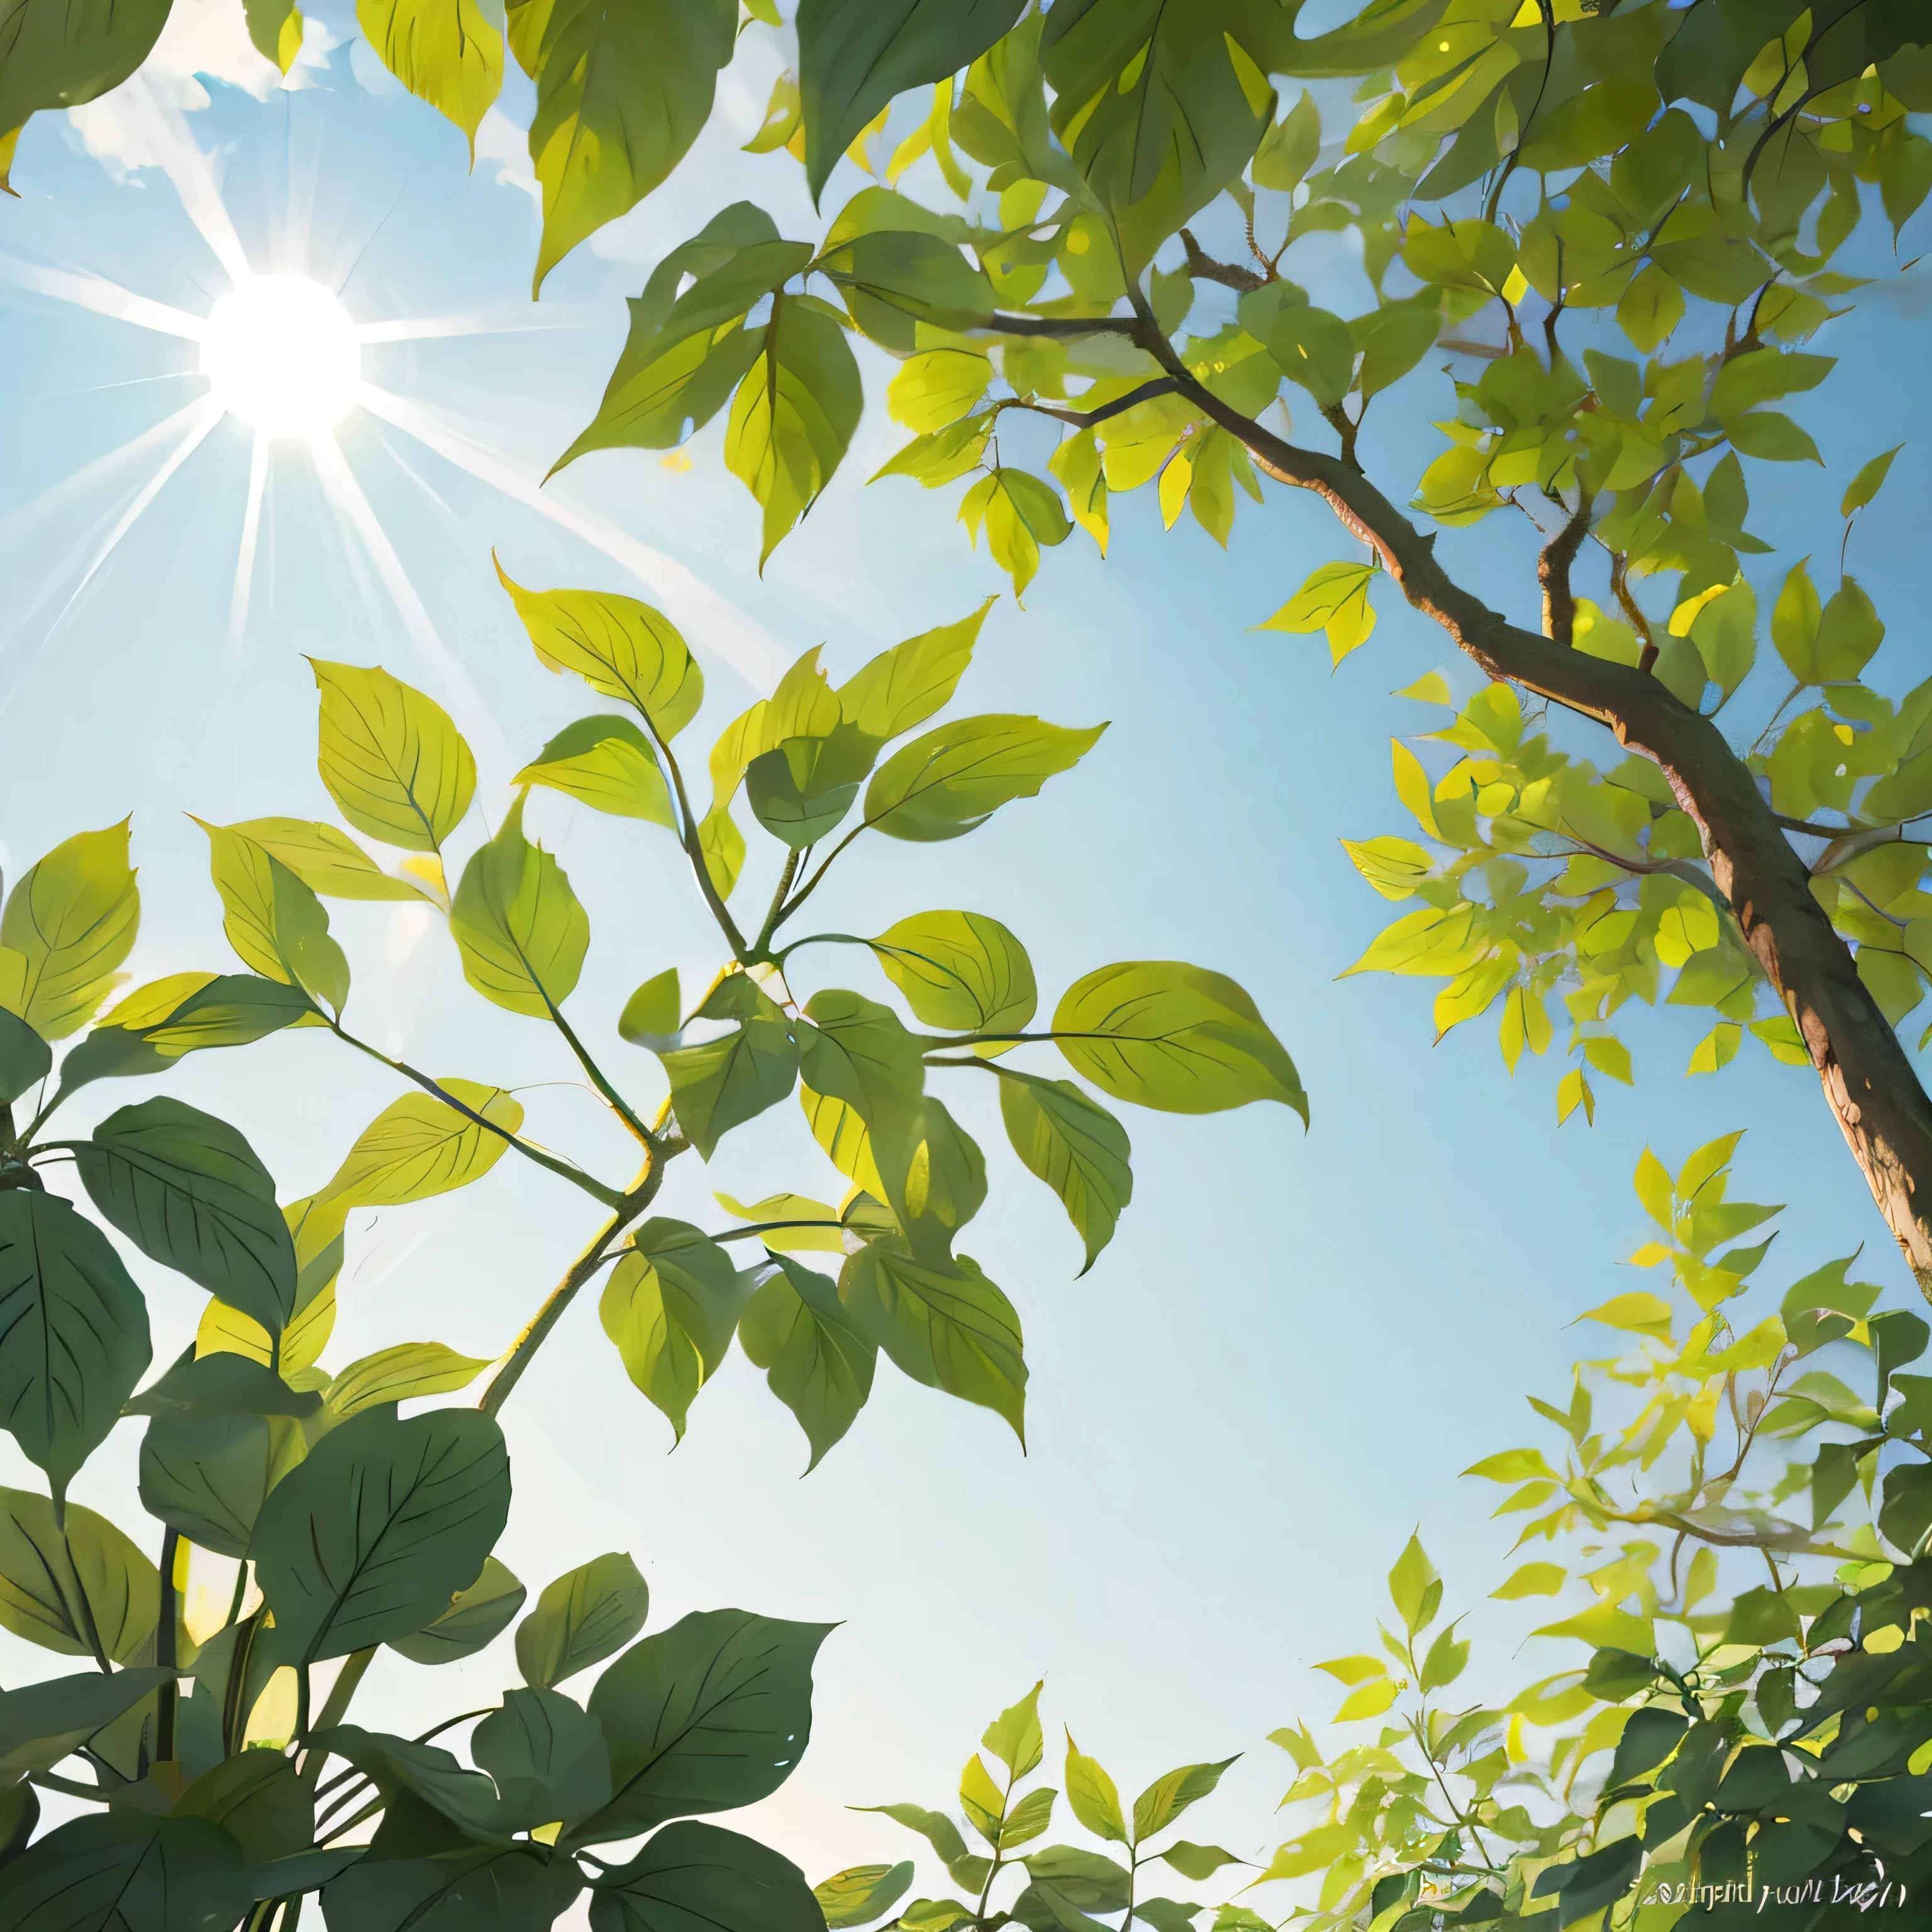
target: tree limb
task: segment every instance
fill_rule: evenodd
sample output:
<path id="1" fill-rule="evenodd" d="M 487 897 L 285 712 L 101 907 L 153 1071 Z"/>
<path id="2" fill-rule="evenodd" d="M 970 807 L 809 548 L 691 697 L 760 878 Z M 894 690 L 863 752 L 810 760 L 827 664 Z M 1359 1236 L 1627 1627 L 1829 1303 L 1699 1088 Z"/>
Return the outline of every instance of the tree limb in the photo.
<path id="1" fill-rule="evenodd" d="M 1155 398 L 1174 392 L 1179 386 L 1175 377 L 1166 376 L 1153 379 L 1112 401 L 1088 412 L 1065 409 L 1024 399 L 1012 405 L 1031 412 L 1042 413 L 1079 430 L 1094 427 Z"/>
<path id="2" fill-rule="evenodd" d="M 1264 286 L 1269 278 L 1239 265 L 1224 262 L 1208 255 L 1201 248 L 1192 232 L 1184 226 L 1178 232 L 1185 248 L 1187 271 L 1194 279 L 1214 281 L 1240 292 L 1250 292 Z"/>
<path id="3" fill-rule="evenodd" d="M 1570 582 L 1570 569 L 1588 528 L 1591 498 L 1588 490 L 1580 490 L 1577 506 L 1559 532 L 1544 546 L 1539 556 L 1537 574 L 1542 593 L 1543 626 L 1545 636 L 1567 647 L 1573 644 L 1576 602 Z"/>
<path id="4" fill-rule="evenodd" d="M 1348 530 L 1372 548 L 1412 604 L 1436 620 L 1491 678 L 1515 684 L 1607 726 L 1623 745 L 1653 759 L 1666 775 L 1680 806 L 1699 826 L 1717 887 L 1732 906 L 1747 943 L 1797 1027 L 1834 1114 L 1880 1210 L 1928 1298 L 1932 1300 L 1932 1106 L 1903 1046 L 1858 973 L 1852 955 L 1812 895 L 1810 872 L 1786 838 L 1750 772 L 1716 726 L 1640 669 L 1586 655 L 1514 624 L 1451 579 L 1435 555 L 1433 537 L 1417 531 L 1390 500 L 1339 458 L 1292 445 L 1226 404 L 1183 370 L 1177 388 L 1207 416 L 1240 440 L 1267 472 L 1281 482 L 1319 495 Z"/>

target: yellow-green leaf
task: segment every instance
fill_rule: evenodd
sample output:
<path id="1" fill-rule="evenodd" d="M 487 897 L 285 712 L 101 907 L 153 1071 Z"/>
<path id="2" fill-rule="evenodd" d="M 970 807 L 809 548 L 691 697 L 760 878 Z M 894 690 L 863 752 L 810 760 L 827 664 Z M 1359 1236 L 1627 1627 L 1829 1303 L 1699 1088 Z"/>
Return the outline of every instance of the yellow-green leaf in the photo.
<path id="1" fill-rule="evenodd" d="M 268 979 L 296 986 L 339 1014 L 347 998 L 350 978 L 346 957 L 330 934 L 327 915 L 314 891 L 262 846 L 236 830 L 203 824 L 211 846 L 211 872 L 224 908 L 224 932 L 244 963 Z"/>
<path id="2" fill-rule="evenodd" d="M 331 1382 L 326 1400 L 329 1409 L 344 1418 L 374 1406 L 452 1391 L 466 1387 L 487 1364 L 487 1359 L 466 1357 L 437 1342 L 396 1345 L 363 1358 L 347 1366 Z"/>
<path id="3" fill-rule="evenodd" d="M 639 818 L 674 829 L 676 824 L 667 785 L 650 740 L 634 722 L 612 714 L 579 719 L 549 740 L 536 760 L 518 772 L 513 782 L 552 788 L 611 815 Z"/>
<path id="4" fill-rule="evenodd" d="M 410 92 L 437 110 L 466 134 L 473 162 L 477 127 L 500 91 L 503 69 L 503 40 L 500 32 L 475 0 L 358 0 L 357 19 L 367 43 Z"/>
<path id="5" fill-rule="evenodd" d="M 475 854 L 466 866 L 453 903 L 450 924 L 460 952 L 466 980 L 492 1002 L 511 1011 L 537 1018 L 553 1017 L 576 985 L 589 941 L 589 922 L 561 867 L 550 854 L 524 838 L 522 829 L 523 796 L 520 795 L 495 838 Z"/>
<path id="6" fill-rule="evenodd" d="M 0 1004 L 20 1017 L 46 1041 L 64 1037 L 83 1025 L 116 982 L 116 970 L 131 949 L 139 922 L 140 904 L 135 872 L 128 864 L 128 824 L 69 838 L 31 867 L 16 884 L 0 916 Z"/>
<path id="7" fill-rule="evenodd" d="M 368 836 L 414 852 L 436 852 L 465 816 L 475 789 L 474 758 L 446 712 L 431 699 L 380 668 L 310 660 L 320 694 L 318 766 L 324 783 L 349 823 Z"/>

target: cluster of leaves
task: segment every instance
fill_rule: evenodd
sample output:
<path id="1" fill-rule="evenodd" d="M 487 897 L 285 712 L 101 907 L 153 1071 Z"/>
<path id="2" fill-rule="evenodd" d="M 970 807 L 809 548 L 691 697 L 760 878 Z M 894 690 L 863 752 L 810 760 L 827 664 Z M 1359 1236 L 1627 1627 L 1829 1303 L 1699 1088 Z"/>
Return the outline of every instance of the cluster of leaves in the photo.
<path id="1" fill-rule="evenodd" d="M 1579 1364 L 1568 1403 L 1532 1402 L 1561 1435 L 1556 1460 L 1535 1447 L 1502 1450 L 1469 1472 L 1508 1490 L 1497 1514 L 1528 1517 L 1517 1546 L 1547 1545 L 1492 1594 L 1507 1603 L 1586 1589 L 1586 1606 L 1534 1630 L 1535 1637 L 1586 1646 L 1585 1660 L 1529 1684 L 1505 1705 L 1457 1708 L 1450 1692 L 1471 1660 L 1461 1620 L 1438 1629 L 1444 1585 L 1414 1538 L 1388 1579 L 1397 1627 L 1382 1628 L 1379 1648 L 1320 1666 L 1348 1688 L 1336 1724 L 1382 1723 L 1374 1740 L 1327 1754 L 1305 1724 L 1273 1734 L 1298 1768 L 1286 1799 L 1306 1820 L 1255 1880 L 1318 1887 L 1283 1923 L 1418 1932 L 1468 1923 L 1660 1928 L 1691 1912 L 1698 1924 L 1743 1925 L 1771 1906 L 1784 1924 L 1848 1927 L 1886 1898 L 1897 1908 L 1932 1880 L 1932 1718 L 1924 1701 L 1920 1626 L 1931 1606 L 1932 1378 L 1900 1372 L 1927 1348 L 1928 1324 L 1910 1312 L 1874 1312 L 1880 1289 L 1850 1279 L 1847 1256 L 1794 1282 L 1772 1314 L 1740 1309 L 1772 1240 L 1740 1245 L 1779 1210 L 1727 1198 L 1735 1133 L 1693 1153 L 1674 1175 L 1646 1150 L 1636 1188 L 1658 1232 L 1630 1261 L 1670 1274 L 1668 1292 L 1624 1292 L 1581 1317 L 1641 1340 L 1638 1354 Z"/>
<path id="2" fill-rule="evenodd" d="M 1060 1790 L 1043 1784 L 1020 1790 L 1040 1769 L 1046 1750 L 1036 1686 L 988 1726 L 981 1742 L 998 1770 L 977 1753 L 968 1758 L 959 1783 L 959 1808 L 973 1838 L 986 1849 L 974 1850 L 952 1815 L 904 1803 L 856 1808 L 880 1813 L 922 1838 L 964 1896 L 914 1899 L 892 1922 L 911 1932 L 980 1932 L 1016 1924 L 1030 1932 L 1100 1932 L 1096 1914 L 1120 1913 L 1120 1932 L 1137 1921 L 1157 1932 L 1190 1932 L 1203 1904 L 1142 1893 L 1145 1868 L 1158 1864 L 1195 1883 L 1243 1862 L 1222 1848 L 1177 1838 L 1156 1850 L 1190 1806 L 1212 1793 L 1234 1759 L 1180 1766 L 1152 1782 L 1126 1809 L 1108 1771 L 1066 1737 L 1064 1794 L 1078 1825 L 1110 1848 L 1106 1852 L 1057 1843 L 1028 1850 L 1050 1829 Z M 881 1917 L 910 1887 L 914 1868 L 908 1862 L 854 1868 L 818 1887 L 832 1932 Z M 1218 1932 L 1262 1932 L 1252 1913 L 1224 1905 L 1214 1920 Z"/>
<path id="3" fill-rule="evenodd" d="M 0 1415 L 49 1491 L 0 1492 L 0 1624 L 94 1671 L 0 1694 L 1 1927 L 284 1927 L 316 1889 L 333 1926 L 547 1926 L 587 1886 L 600 1929 L 706 1920 L 814 1932 L 820 1911 L 795 1867 L 748 1839 L 690 1820 L 767 1796 L 794 1767 L 809 1734 L 811 1661 L 826 1629 L 720 1610 L 640 1638 L 647 1596 L 630 1558 L 613 1553 L 553 1582 L 516 1632 L 523 1687 L 414 1741 L 346 1721 L 350 1698 L 381 1647 L 428 1666 L 473 1654 L 511 1627 L 526 1592 L 494 1553 L 512 1499 L 498 1408 L 575 1294 L 608 1269 L 599 1312 L 632 1378 L 677 1431 L 736 1339 L 805 1430 L 814 1463 L 851 1427 L 883 1352 L 908 1376 L 1022 1423 L 1026 1365 L 1012 1304 L 954 1244 L 986 1197 L 981 1150 L 926 1082 L 928 1066 L 994 1076 L 1015 1150 L 1062 1200 L 1091 1263 L 1132 1193 L 1126 1132 L 1084 1085 L 1007 1064 L 1030 1042 L 1052 1045 L 1101 1093 L 1172 1112 L 1305 1101 L 1287 1054 L 1233 981 L 1175 962 L 1116 964 L 1078 980 L 1038 1032 L 1034 972 L 1018 937 L 978 914 L 914 914 L 874 940 L 782 932 L 860 832 L 943 844 L 1072 766 L 1100 735 L 1002 715 L 932 724 L 968 667 L 983 611 L 887 650 L 835 689 L 809 654 L 720 738 L 709 811 L 694 811 L 672 742 L 700 708 L 703 676 L 677 631 L 634 599 L 508 586 L 542 662 L 628 708 L 569 724 L 517 774 L 508 811 L 452 872 L 477 789 L 472 754 L 441 707 L 382 670 L 318 662 L 320 777 L 346 825 L 278 816 L 206 827 L 226 937 L 248 971 L 174 974 L 116 998 L 140 916 L 126 824 L 70 838 L 26 872 L 0 910 Z M 513 1150 L 591 1199 L 602 1223 L 531 1324 L 494 1366 L 433 1340 L 325 1366 L 352 1212 L 414 1202 L 471 1184 Z M 520 1103 L 497 1084 L 426 1074 L 350 1030 L 352 970 L 324 906 L 329 898 L 434 908 L 470 986 L 494 1005 L 548 1024 L 639 1150 L 637 1178 L 621 1186 L 525 1136 Z M 590 944 L 590 918 L 560 866 L 523 827 L 536 788 L 665 829 L 730 950 L 724 968 L 687 1016 L 674 968 L 640 986 L 616 1024 L 662 1072 L 655 1113 L 629 1100 L 566 1016 Z M 81 1138 L 51 1138 L 55 1115 L 94 1082 L 165 1076 L 184 1055 L 296 1028 L 332 1034 L 407 1082 L 317 1191 L 291 1202 L 234 1126 L 166 1096 L 115 1108 Z M 719 1141 L 797 1090 L 809 1132 L 848 1186 L 839 1205 L 788 1190 L 740 1207 L 716 1234 L 649 1211 L 672 1160 Z M 154 1380 L 146 1300 L 108 1232 L 47 1184 L 68 1162 L 105 1227 L 208 1296 L 194 1344 Z M 144 1425 L 138 1483 L 159 1560 L 68 1489 L 122 1418 Z M 814 940 L 864 949 L 914 1018 L 853 990 L 792 995 L 786 962 Z M 748 856 L 733 806 L 742 791 L 778 878 L 763 926 L 747 940 L 728 906 Z M 33 1838 L 41 1790 L 103 1808 Z M 662 1826 L 632 1858 L 614 1866 L 591 1849 Z M 466 1764 L 430 1737 L 476 1718 Z M 618 1652 L 582 1702 L 556 1687 Z M 840 1257 L 836 1280 L 795 1258 L 817 1250 Z M 442 1402 L 489 1370 L 475 1408 Z M 762 1244 L 742 1268 L 728 1244 Z"/>

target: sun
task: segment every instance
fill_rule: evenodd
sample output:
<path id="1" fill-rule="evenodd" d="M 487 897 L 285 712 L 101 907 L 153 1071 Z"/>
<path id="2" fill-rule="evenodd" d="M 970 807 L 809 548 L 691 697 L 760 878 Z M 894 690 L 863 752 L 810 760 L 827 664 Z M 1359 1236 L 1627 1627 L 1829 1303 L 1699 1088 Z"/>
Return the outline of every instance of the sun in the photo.
<path id="1" fill-rule="evenodd" d="M 200 369 L 209 380 L 212 398 L 225 411 L 267 437 L 311 437 L 331 428 L 346 416 L 357 399 L 362 376 L 360 340 L 355 326 L 335 294 L 316 281 L 296 274 L 250 276 L 217 301 L 207 320 L 200 350 Z"/>

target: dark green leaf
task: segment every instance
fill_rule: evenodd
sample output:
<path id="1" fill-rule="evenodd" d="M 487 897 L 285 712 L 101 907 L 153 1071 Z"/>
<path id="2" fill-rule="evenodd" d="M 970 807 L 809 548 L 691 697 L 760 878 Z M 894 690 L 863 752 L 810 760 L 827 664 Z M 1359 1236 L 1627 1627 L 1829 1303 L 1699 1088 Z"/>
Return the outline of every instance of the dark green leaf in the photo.
<path id="1" fill-rule="evenodd" d="M 299 987 L 253 974 L 185 974 L 138 989 L 123 1000 L 68 1054 L 61 1068 L 61 1093 L 68 1094 L 97 1078 L 150 1075 L 166 1072 L 188 1052 L 247 1044 L 316 1016 L 313 1000 Z"/>
<path id="2" fill-rule="evenodd" d="M 713 1041 L 660 1052 L 670 1081 L 678 1124 L 706 1161 L 725 1132 L 774 1105 L 790 1094 L 799 1074 L 799 1049 L 784 1011 L 745 975 L 733 976 L 744 982 L 746 1009 L 733 1030 Z"/>
<path id="3" fill-rule="evenodd" d="M 300 1424 L 286 1416 L 231 1414 L 160 1416 L 151 1424 L 142 1442 L 139 1488 L 143 1508 L 200 1547 L 237 1559 L 246 1556 L 262 1504 L 277 1481 L 302 1459 L 305 1445 Z"/>
<path id="4" fill-rule="evenodd" d="M 702 1823 L 680 1821 L 653 1836 L 630 1862 L 601 1874 L 593 1887 L 590 1910 L 592 1932 L 694 1932 L 700 1927 L 730 1928 L 733 1932 L 824 1932 L 826 1927 L 860 1924 L 864 1920 L 822 1916 L 820 1904 L 796 1867 L 777 1852 L 748 1838 Z"/>
<path id="5" fill-rule="evenodd" d="M 314 1836 L 315 1807 L 310 1791 L 298 1777 L 294 1761 L 277 1751 L 250 1749 L 218 1764 L 190 1784 L 176 1805 L 176 1814 L 202 1817 L 220 1827 L 235 1839 L 249 1862 L 258 1864 L 293 1856 L 308 1848 Z"/>
<path id="6" fill-rule="evenodd" d="M 412 1662 L 430 1666 L 461 1660 L 482 1649 L 508 1627 L 526 1601 L 526 1589 L 505 1564 L 494 1556 L 489 1558 L 477 1580 L 457 1594 L 442 1614 L 410 1636 L 390 1640 L 390 1647 Z"/>
<path id="7" fill-rule="evenodd" d="M 104 1675 L 95 1671 L 47 1680 L 0 1694 L 0 1774 L 14 1775 L 52 1768 L 98 1731 L 119 1717 L 174 1676 L 171 1671 L 146 1666 Z"/>
<path id="8" fill-rule="evenodd" d="M 26 1456 L 46 1472 L 57 1495 L 108 1433 L 151 1358 L 146 1303 L 107 1240 L 63 1200 L 34 1188 L 0 1190 L 0 1414 Z"/>
<path id="9" fill-rule="evenodd" d="M 808 182 L 815 202 L 834 166 L 859 134 L 896 95 L 912 88 L 949 78 L 973 62 L 1010 28 L 1022 10 L 1024 0 L 801 0 L 797 20 Z"/>
<path id="10" fill-rule="evenodd" d="M 292 1239 L 275 1198 L 275 1184 L 242 1134 L 228 1124 L 176 1100 L 160 1096 L 118 1109 L 74 1149 L 80 1178 L 102 1214 L 148 1256 L 177 1270 L 274 1333 L 286 1325 L 294 1310 L 297 1269 Z"/>
<path id="11" fill-rule="evenodd" d="M 452 1597 L 476 1579 L 506 1520 L 511 1484 L 502 1433 L 493 1420 L 474 1411 L 443 1409 L 401 1421 L 380 1408 L 353 1418 L 322 1437 L 304 1462 L 272 1491 L 258 1521 L 253 1549 L 256 1576 L 275 1617 L 277 1647 L 284 1661 L 312 1662 L 414 1633 L 449 1606 Z"/>
<path id="12" fill-rule="evenodd" d="M 22 1097 L 46 1077 L 52 1067 L 52 1052 L 46 1042 L 25 1021 L 6 1008 L 0 1006 L 0 1108 L 6 1107 Z"/>
<path id="13" fill-rule="evenodd" d="M 374 1849 L 323 1890 L 323 1907 L 330 1924 L 362 1932 L 546 1932 L 583 1890 L 583 1879 L 575 1862 L 536 1845 L 519 1843 L 439 1850 L 425 1856 L 380 1858 Z"/>
<path id="14" fill-rule="evenodd" d="M 493 1777 L 508 1815 L 526 1827 L 579 1819 L 602 1808 L 613 1795 L 610 1768 L 601 1726 L 568 1696 L 550 1689 L 524 1688 L 508 1690 L 500 1708 L 479 1723 L 472 1738 L 471 1753 L 478 1766 Z"/>
<path id="15" fill-rule="evenodd" d="M 725 1610 L 689 1615 L 666 1631 L 639 1641 L 602 1674 L 589 1701 L 591 1714 L 603 1724 L 616 1793 L 610 1805 L 566 1834 L 563 1842 L 581 1846 L 632 1836 L 667 1820 L 749 1804 L 776 1790 L 796 1766 L 810 1736 L 812 1658 L 832 1626 L 770 1619 L 736 1610 Z"/>
<path id="16" fill-rule="evenodd" d="M 794 1414 L 807 1436 L 812 1454 L 808 1472 L 847 1432 L 870 1394 L 877 1353 L 875 1344 L 854 1324 L 832 1280 L 785 1257 L 778 1257 L 776 1270 L 752 1295 L 739 1319 L 738 1336 L 747 1358 L 766 1372 L 771 1390 Z"/>
<path id="17" fill-rule="evenodd" d="M 598 1305 L 602 1326 L 617 1348 L 633 1383 L 664 1414 L 681 1440 L 691 1403 L 706 1381 L 722 1366 L 749 1290 L 724 1250 L 695 1227 L 681 1221 L 653 1218 L 637 1229 L 611 1274 Z"/>
<path id="18" fill-rule="evenodd" d="M 516 1650 L 519 1668 L 527 1684 L 548 1688 L 614 1654 L 642 1630 L 648 1610 L 649 1588 L 628 1555 L 610 1552 L 565 1574 L 542 1591 L 536 1608 L 518 1630 Z"/>
<path id="19" fill-rule="evenodd" d="M 58 1826 L 7 1867 L 4 1892 L 0 1894 L 0 1932 L 214 1932 L 235 1924 L 254 1901 L 254 1888 L 240 1849 L 230 1834 L 202 1817 L 158 1817 L 130 1809 L 118 1808 Z"/>
<path id="20" fill-rule="evenodd" d="M 297 1391 L 264 1364 L 244 1356 L 222 1352 L 198 1358 L 190 1348 L 166 1372 L 127 1402 L 125 1413 L 156 1417 L 307 1416 L 321 1406 L 322 1397 L 314 1391 Z"/>

